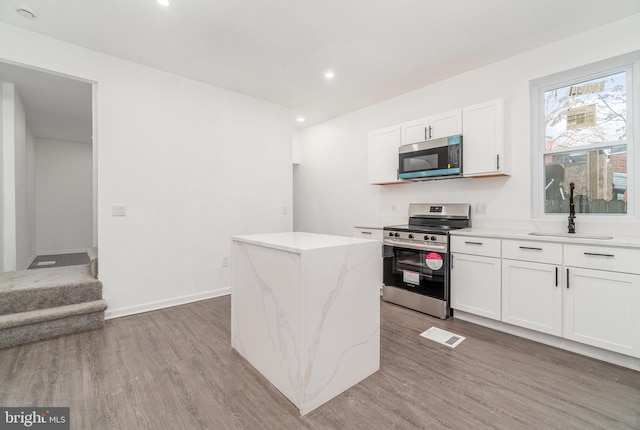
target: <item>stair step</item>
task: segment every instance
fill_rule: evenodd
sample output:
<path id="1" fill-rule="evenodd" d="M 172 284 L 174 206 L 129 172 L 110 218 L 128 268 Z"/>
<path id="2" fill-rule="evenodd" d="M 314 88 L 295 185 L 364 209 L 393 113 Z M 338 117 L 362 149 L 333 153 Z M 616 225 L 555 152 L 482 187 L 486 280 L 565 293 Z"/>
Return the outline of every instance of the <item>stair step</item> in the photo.
<path id="1" fill-rule="evenodd" d="M 60 336 L 104 327 L 104 311 L 108 305 L 103 299 L 91 302 L 64 306 L 55 308 L 38 310 L 14 314 L 0 316 L 0 348 L 9 347 Z"/>
<path id="2" fill-rule="evenodd" d="M 41 309 L 54 308 L 81 303 L 98 301 L 102 299 L 102 283 L 91 276 L 89 265 L 85 265 L 58 267 L 7 272 L 0 274 L 0 315 L 17 314 Z"/>
<path id="3" fill-rule="evenodd" d="M 101 299 L 94 301 L 81 303 L 62 306 L 57 307 L 4 315 L 0 315 L 0 331 L 16 327 L 57 320 L 68 317 L 98 312 L 103 312 L 107 307 L 107 302 Z"/>

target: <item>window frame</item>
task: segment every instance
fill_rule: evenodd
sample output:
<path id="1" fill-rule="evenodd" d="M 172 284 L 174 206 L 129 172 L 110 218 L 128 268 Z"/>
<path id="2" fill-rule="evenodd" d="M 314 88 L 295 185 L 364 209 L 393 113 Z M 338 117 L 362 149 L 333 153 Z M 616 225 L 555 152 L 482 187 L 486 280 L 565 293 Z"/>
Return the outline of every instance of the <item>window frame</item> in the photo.
<path id="1" fill-rule="evenodd" d="M 531 210 L 533 218 L 548 219 L 557 219 L 568 215 L 564 213 L 545 213 L 544 186 L 544 155 L 581 151 L 626 144 L 627 150 L 627 214 L 589 213 L 579 214 L 592 219 L 611 220 L 615 218 L 637 219 L 639 214 L 638 190 L 640 186 L 636 172 L 640 172 L 640 140 L 638 139 L 640 120 L 636 113 L 640 111 L 640 50 L 627 54 L 565 71 L 530 81 L 531 133 Z M 544 125 L 545 118 L 544 105 L 544 96 L 547 91 L 595 79 L 626 70 L 627 100 L 627 124 L 626 139 L 622 141 L 609 142 L 586 145 L 569 149 L 565 148 L 552 150 L 545 150 Z"/>

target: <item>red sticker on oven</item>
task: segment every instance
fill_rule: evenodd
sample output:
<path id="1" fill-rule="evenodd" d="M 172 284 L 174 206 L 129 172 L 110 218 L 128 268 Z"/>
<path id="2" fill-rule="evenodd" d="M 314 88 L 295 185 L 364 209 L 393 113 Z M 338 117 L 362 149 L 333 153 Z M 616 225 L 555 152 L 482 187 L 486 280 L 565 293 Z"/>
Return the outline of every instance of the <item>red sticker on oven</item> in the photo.
<path id="1" fill-rule="evenodd" d="M 433 270 L 439 270 L 443 265 L 443 260 L 440 254 L 433 252 L 431 252 L 427 254 L 425 258 L 425 262 L 428 267 Z"/>

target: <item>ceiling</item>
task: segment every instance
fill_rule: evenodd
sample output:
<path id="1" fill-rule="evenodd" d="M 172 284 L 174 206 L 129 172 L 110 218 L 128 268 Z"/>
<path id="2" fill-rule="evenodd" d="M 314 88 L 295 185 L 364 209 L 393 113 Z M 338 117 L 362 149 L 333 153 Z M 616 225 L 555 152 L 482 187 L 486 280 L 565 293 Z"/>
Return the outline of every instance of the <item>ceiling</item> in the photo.
<path id="1" fill-rule="evenodd" d="M 326 0 L 313 2 L 304 0 L 236 1 L 208 0 L 175 0 L 165 9 L 152 0 L 7 0 L 0 3 L 0 21 L 88 48 L 292 108 L 292 125 L 307 126 L 416 89 L 458 74 L 640 12 L 640 0 Z M 29 8 L 38 16 L 27 20 L 15 12 L 16 5 Z M 329 68 L 336 73 L 332 80 L 325 79 L 324 74 Z M 295 123 L 295 116 L 304 116 L 307 120 L 300 125 Z"/>
<path id="2" fill-rule="evenodd" d="M 26 121 L 36 138 L 92 144 L 92 85 L 84 82 L 57 75 L 0 62 L 0 81 L 14 84 L 25 106 Z"/>

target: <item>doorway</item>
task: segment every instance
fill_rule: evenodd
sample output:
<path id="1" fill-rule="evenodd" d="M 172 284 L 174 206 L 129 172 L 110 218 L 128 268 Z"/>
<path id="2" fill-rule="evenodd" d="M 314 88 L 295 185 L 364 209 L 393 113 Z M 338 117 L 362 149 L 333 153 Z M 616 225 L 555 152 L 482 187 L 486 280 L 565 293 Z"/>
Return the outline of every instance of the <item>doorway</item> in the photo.
<path id="1" fill-rule="evenodd" d="M 26 269 L 40 262 L 56 261 L 60 264 L 76 261 L 71 255 L 86 253 L 87 248 L 97 246 L 96 204 L 96 156 L 94 134 L 94 100 L 95 84 L 75 78 L 0 61 L 0 84 L 2 99 L 1 123 L 2 135 L 0 141 L 3 155 L 0 160 L 4 172 L 1 184 L 0 213 L 2 260 L 0 270 L 9 271 Z"/>

